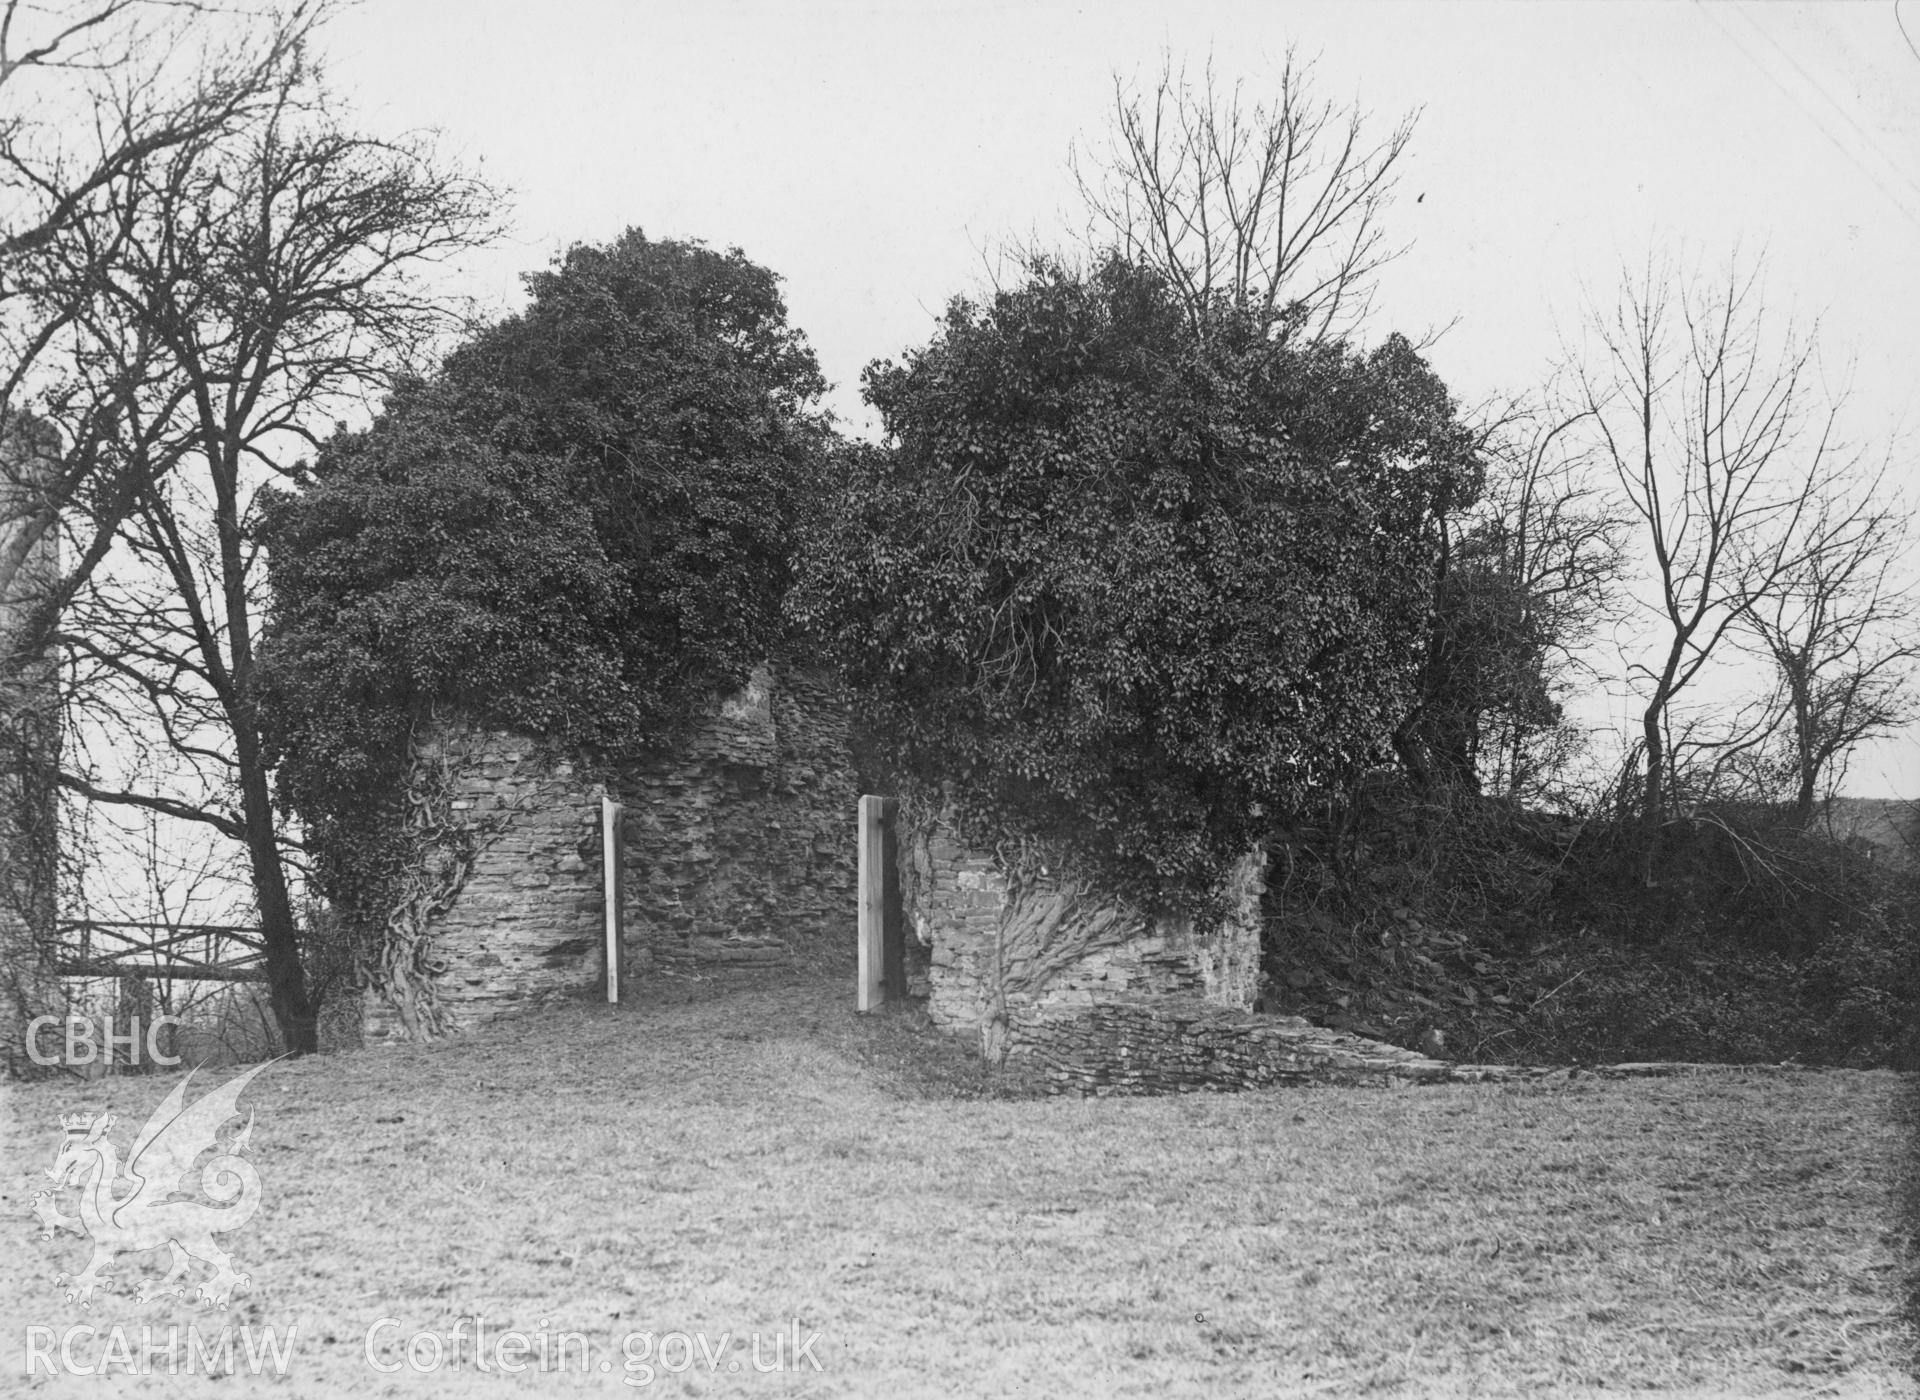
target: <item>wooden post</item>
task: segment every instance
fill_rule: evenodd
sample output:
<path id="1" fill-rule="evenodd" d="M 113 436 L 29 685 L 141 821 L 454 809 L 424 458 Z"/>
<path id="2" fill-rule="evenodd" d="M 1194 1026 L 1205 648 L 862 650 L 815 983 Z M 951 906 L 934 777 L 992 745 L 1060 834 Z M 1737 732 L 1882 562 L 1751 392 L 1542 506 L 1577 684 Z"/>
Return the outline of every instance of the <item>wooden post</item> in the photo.
<path id="1" fill-rule="evenodd" d="M 858 935 L 857 1009 L 861 1012 L 872 1011 L 886 1000 L 885 975 L 885 866 L 884 833 L 887 799 L 872 795 L 860 797 L 858 807 L 857 927 Z"/>
<path id="2" fill-rule="evenodd" d="M 604 795 L 602 801 L 602 832 L 606 991 L 606 1000 L 610 1005 L 618 1002 L 624 912 L 622 869 L 623 841 L 623 806 Z"/>

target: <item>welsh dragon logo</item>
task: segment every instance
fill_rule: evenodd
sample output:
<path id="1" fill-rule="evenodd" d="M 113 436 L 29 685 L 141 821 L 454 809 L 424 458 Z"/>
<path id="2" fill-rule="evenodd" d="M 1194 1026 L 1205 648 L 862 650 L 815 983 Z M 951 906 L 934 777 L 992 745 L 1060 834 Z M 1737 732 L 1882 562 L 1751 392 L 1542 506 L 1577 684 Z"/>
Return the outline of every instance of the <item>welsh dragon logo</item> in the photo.
<path id="1" fill-rule="evenodd" d="M 214 1241 L 214 1234 L 234 1231 L 254 1214 L 260 1201 L 259 1175 L 243 1155 L 250 1143 L 252 1116 L 221 1145 L 217 1131 L 238 1115 L 237 1098 L 265 1063 L 239 1074 L 186 1107 L 183 1101 L 193 1073 L 184 1077 L 141 1126 L 124 1163 L 108 1133 L 116 1120 L 112 1113 L 63 1115 L 64 1142 L 47 1174 L 59 1189 L 78 1187 L 77 1216 L 64 1213 L 51 1190 L 36 1193 L 32 1210 L 49 1240 L 60 1227 L 91 1236 L 94 1250 L 86 1268 L 75 1277 L 60 1276 L 68 1299 L 89 1307 L 95 1289 L 109 1283 L 112 1276 L 103 1272 L 119 1255 L 169 1246 L 173 1265 L 163 1279 L 143 1283 L 135 1295 L 141 1303 L 163 1294 L 188 1296 L 184 1280 L 194 1259 L 211 1265 L 215 1272 L 193 1288 L 196 1296 L 225 1309 L 234 1286 L 250 1284 L 250 1276 L 236 1273 L 230 1255 Z M 197 1188 L 217 1205 L 172 1197 Z M 211 1148 L 217 1153 L 195 1171 L 195 1162 Z"/>

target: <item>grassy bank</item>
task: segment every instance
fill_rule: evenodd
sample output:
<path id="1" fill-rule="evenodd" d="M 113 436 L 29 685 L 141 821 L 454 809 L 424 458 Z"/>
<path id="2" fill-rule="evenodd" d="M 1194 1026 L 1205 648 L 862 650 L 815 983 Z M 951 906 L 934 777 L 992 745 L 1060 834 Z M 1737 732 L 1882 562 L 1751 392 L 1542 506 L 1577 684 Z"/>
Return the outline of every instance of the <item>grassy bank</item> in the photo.
<path id="1" fill-rule="evenodd" d="M 1594 1389 L 1741 1394 L 1906 1394 L 1900 1203 L 1906 1081 L 1890 1073 L 1744 1071 L 1653 1081 L 1283 1092 L 1154 1100 L 1060 1101 L 951 1096 L 973 1070 L 915 1073 L 902 1018 L 853 1018 L 845 982 L 662 983 L 619 1009 L 576 1005 L 444 1044 L 272 1066 L 248 1093 L 264 1204 L 228 1243 L 254 1283 L 236 1296 L 232 1323 L 299 1324 L 285 1395 L 623 1393 L 621 1339 L 632 1332 L 732 1333 L 731 1349 L 676 1376 L 657 1369 L 641 1393 L 879 1395 L 1575 1394 Z M 85 1261 L 78 1235 L 42 1240 L 27 1207 L 58 1142 L 58 1113 L 107 1105 L 137 1121 L 161 1097 L 164 1080 L 11 1089 L 0 1170 L 15 1264 L 0 1281 L 5 1371 L 20 1375 L 23 1325 L 80 1321 L 53 1281 Z M 386 1317 L 375 1358 L 390 1365 L 397 1341 L 480 1315 L 489 1329 L 584 1333 L 606 1374 L 377 1373 L 365 1358 L 367 1330 Z M 84 1319 L 97 1327 L 219 1321 L 181 1302 L 135 1303 L 130 1285 L 162 1268 L 142 1257 Z M 200 1394 L 197 1378 L 40 1378 L 32 1394 Z M 797 1325 L 823 1369 L 755 1375 L 746 1339 Z"/>

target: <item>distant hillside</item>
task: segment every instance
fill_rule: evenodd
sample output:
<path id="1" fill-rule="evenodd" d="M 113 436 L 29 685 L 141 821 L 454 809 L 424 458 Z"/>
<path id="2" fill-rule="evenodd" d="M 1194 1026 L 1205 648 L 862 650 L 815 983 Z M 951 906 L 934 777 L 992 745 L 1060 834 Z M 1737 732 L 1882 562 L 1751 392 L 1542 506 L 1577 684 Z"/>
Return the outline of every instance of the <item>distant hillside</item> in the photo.
<path id="1" fill-rule="evenodd" d="M 1827 805 L 1825 817 L 1835 835 L 1843 839 L 1857 837 L 1873 846 L 1876 857 L 1903 864 L 1912 864 L 1920 860 L 1920 801 L 1888 799 L 1832 798 Z"/>

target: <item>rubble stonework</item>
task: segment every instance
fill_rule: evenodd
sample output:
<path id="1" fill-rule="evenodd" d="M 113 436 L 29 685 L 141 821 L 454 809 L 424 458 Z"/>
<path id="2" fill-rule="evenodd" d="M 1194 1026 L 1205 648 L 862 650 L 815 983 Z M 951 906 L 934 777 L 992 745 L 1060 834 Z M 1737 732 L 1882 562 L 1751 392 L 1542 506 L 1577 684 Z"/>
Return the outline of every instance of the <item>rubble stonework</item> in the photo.
<path id="1" fill-rule="evenodd" d="M 655 968 L 785 963 L 798 943 L 849 939 L 854 920 L 856 782 L 848 749 L 846 707 L 830 684 L 807 674 L 761 668 L 740 693 L 716 704 L 710 718 L 665 754 L 622 762 L 598 772 L 525 736 L 455 726 L 447 735 L 452 815 L 479 828 L 476 860 L 454 904 L 432 922 L 434 953 L 446 966 L 435 988 L 455 1025 L 474 1025 L 546 997 L 577 993 L 601 985 L 604 937 L 600 822 L 603 793 L 624 805 L 624 977 L 642 976 Z M 362 1010 L 360 1040 L 378 1041 L 399 1035 L 398 1017 L 370 995 Z M 350 1026 L 334 1039 L 353 1040 Z"/>
<path id="2" fill-rule="evenodd" d="M 790 946 L 811 943 L 851 945 L 855 918 L 856 808 L 859 794 L 848 747 L 846 705 L 831 684 L 803 673 L 757 674 L 744 691 L 721 706 L 716 718 L 666 757 L 628 764 L 617 774 L 615 797 L 626 805 L 626 929 L 631 956 L 674 964 L 747 964 L 786 961 Z"/>
<path id="3" fill-rule="evenodd" d="M 1292 1084 L 1358 1083 L 1373 1080 L 1438 1083 L 1455 1077 L 1455 1066 L 1412 1051 L 1312 1024 L 1301 1018 L 1262 1016 L 1191 1003 L 1104 1004 L 1078 1015 L 1041 1019 L 1026 1031 L 1026 1047 L 1044 1068 L 1049 1089 L 1057 1093 L 1115 1095 L 1241 1090 Z"/>
<path id="4" fill-rule="evenodd" d="M 1819 1072 L 1803 1066 L 1641 1062 L 1586 1067 L 1456 1063 L 1288 1016 L 1251 1015 L 1190 1002 L 1169 1001 L 1158 1003 L 1104 1004 L 1077 1015 L 1044 1019 L 1029 1028 L 1026 1045 L 1053 1093 L 1084 1096 L 1160 1095 L 1201 1091 L 1233 1091 L 1302 1084 L 1413 1084 L 1565 1081 L 1584 1076 L 1606 1079 L 1669 1077 L 1679 1075 Z"/>
<path id="5" fill-rule="evenodd" d="M 931 948 L 929 1015 L 946 1030 L 982 1033 L 990 1056 L 1032 1049 L 1040 1026 L 1083 1016 L 1094 1007 L 1174 1001 L 1250 1012 L 1258 991 L 1265 852 L 1253 851 L 1231 871 L 1224 894 L 1225 915 L 1206 927 L 1187 917 L 1157 916 L 1042 867 L 1015 878 L 995 857 L 965 847 L 944 815 L 903 834 L 907 915 L 916 936 Z"/>
<path id="6" fill-rule="evenodd" d="M 438 739 L 448 764 L 451 818 L 477 828 L 475 861 L 453 905 L 431 922 L 434 955 L 445 965 L 434 990 L 456 1026 L 476 1024 L 527 1003 L 594 984 L 599 975 L 602 919 L 599 841 L 600 787 L 582 774 L 577 764 L 526 736 L 454 724 Z M 364 1001 L 361 1034 L 367 1042 L 403 1038 L 400 1018 L 393 1008 L 370 993 Z"/>

